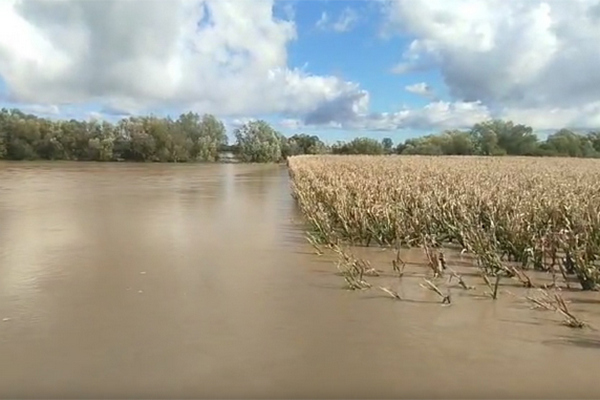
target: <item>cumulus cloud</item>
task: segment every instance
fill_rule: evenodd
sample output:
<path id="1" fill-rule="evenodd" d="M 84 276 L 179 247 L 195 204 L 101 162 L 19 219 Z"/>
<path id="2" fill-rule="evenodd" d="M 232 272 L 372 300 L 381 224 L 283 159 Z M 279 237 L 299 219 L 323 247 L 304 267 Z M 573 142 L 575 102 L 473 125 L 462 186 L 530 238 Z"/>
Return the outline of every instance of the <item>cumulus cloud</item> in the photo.
<path id="1" fill-rule="evenodd" d="M 576 129 L 597 129 L 600 125 L 600 101 L 588 103 L 582 106 L 566 107 L 511 108 L 504 108 L 501 114 L 505 118 L 526 123 L 540 130 L 550 130 L 565 127 Z"/>
<path id="2" fill-rule="evenodd" d="M 489 110 L 480 102 L 455 102 L 435 101 L 421 108 L 406 108 L 390 113 L 381 113 L 359 114 L 352 119 L 344 122 L 341 127 L 348 129 L 385 130 L 414 129 L 427 130 L 450 129 L 462 129 L 469 128 L 476 123 L 491 118 Z"/>
<path id="3" fill-rule="evenodd" d="M 423 82 L 405 87 L 407 91 L 430 98 L 431 104 L 420 108 L 405 108 L 385 113 L 370 112 L 370 95 L 360 85 L 334 76 L 312 75 L 304 68 L 288 67 L 287 46 L 297 38 L 292 2 L 280 3 L 285 20 L 274 17 L 274 0 L 86 0 L 0 0 L 0 79 L 5 83 L 11 101 L 46 114 L 57 115 L 78 104 L 94 104 L 102 115 L 113 117 L 163 109 L 209 112 L 232 121 L 250 115 L 280 115 L 282 128 L 294 129 L 307 125 L 349 129 L 389 130 L 407 128 L 438 129 L 466 127 L 489 117 L 506 117 L 541 128 L 600 126 L 600 0 L 383 0 L 387 30 L 412 39 L 408 47 L 400 50 L 393 72 L 406 74 L 436 68 L 441 74 L 452 100 L 435 100 L 433 89 Z M 319 24 L 325 29 L 343 32 L 353 29 L 360 17 L 349 7 L 334 17 L 323 12 Z"/>
<path id="4" fill-rule="evenodd" d="M 333 25 L 333 29 L 338 32 L 346 32 L 352 29 L 358 20 L 358 14 L 355 10 L 350 8 L 346 8 L 341 14 L 338 19 Z"/>
<path id="5" fill-rule="evenodd" d="M 520 121 L 529 120 L 541 125 L 573 124 L 580 125 L 598 124 L 597 101 L 600 96 L 600 2 L 596 0 L 429 0 L 425 1 L 407 0 L 386 1 L 385 8 L 388 28 L 414 38 L 394 69 L 398 74 L 435 67 L 439 69 L 453 98 L 467 102 L 480 101 L 500 116 L 520 116 Z"/>
<path id="6" fill-rule="evenodd" d="M 313 76 L 303 70 L 287 68 L 287 44 L 296 38 L 295 22 L 274 18 L 272 0 L 243 1 L 227 0 L 145 0 L 93 0 L 29 1 L 3 0 L 0 4 L 0 75 L 7 84 L 11 101 L 47 105 L 90 103 L 100 104 L 104 113 L 124 115 L 159 107 L 193 109 L 225 116 L 237 116 L 276 113 L 293 116 L 317 112 L 322 107 L 333 109 L 330 104 L 356 97 L 361 92 L 357 84 L 331 76 Z"/>
<path id="7" fill-rule="evenodd" d="M 278 125 L 283 128 L 285 129 L 292 130 L 296 130 L 301 128 L 304 127 L 302 120 L 293 118 L 286 118 L 279 121 Z"/>
<path id="8" fill-rule="evenodd" d="M 359 16 L 357 11 L 351 8 L 347 7 L 340 14 L 337 19 L 332 21 L 328 13 L 324 11 L 319 19 L 316 24 L 317 28 L 325 30 L 332 30 L 339 33 L 351 31 L 356 25 L 359 19 Z"/>
<path id="9" fill-rule="evenodd" d="M 58 1 L 32 0 L 24 1 L 6 0 L 0 3 L 0 73 L 14 102 L 36 105 L 37 110 L 64 110 L 73 104 L 99 104 L 97 117 L 115 118 L 156 109 L 192 109 L 202 112 L 211 112 L 226 118 L 228 126 L 234 128 L 248 121 L 247 115 L 280 114 L 284 119 L 279 125 L 285 129 L 295 129 L 307 125 L 353 129 L 395 129 L 412 123 L 422 126 L 459 122 L 466 117 L 457 111 L 463 106 L 434 104 L 421 110 L 404 110 L 387 114 L 369 113 L 370 95 L 357 84 L 332 76 L 311 75 L 304 70 L 287 67 L 287 44 L 297 38 L 294 22 L 273 17 L 273 1 L 261 0 L 252 2 L 231 0 L 179 1 L 62 0 Z M 323 19 L 333 30 L 346 31 L 356 22 L 356 11 L 347 8 L 332 22 L 325 13 Z M 456 111 L 457 117 L 448 116 Z"/>
<path id="10" fill-rule="evenodd" d="M 414 84 L 405 86 L 405 90 L 411 93 L 419 95 L 426 97 L 431 97 L 434 95 L 433 90 L 427 83 L 423 82 L 419 82 Z"/>
<path id="11" fill-rule="evenodd" d="M 235 118 L 228 120 L 225 121 L 225 124 L 229 127 L 233 129 L 235 129 L 239 128 L 248 123 L 251 122 L 258 120 L 258 118 L 250 117 L 242 117 L 238 118 Z"/>
<path id="12" fill-rule="evenodd" d="M 369 103 L 369 92 L 358 89 L 344 96 L 339 96 L 334 100 L 327 103 L 307 114 L 305 118 L 305 123 L 311 125 L 324 125 L 339 121 L 347 122 L 358 118 L 363 115 L 368 111 Z"/>
<path id="13" fill-rule="evenodd" d="M 61 111 L 59 107 L 55 105 L 51 105 L 29 104 L 23 104 L 19 109 L 24 112 L 34 114 L 36 115 L 53 116 L 59 115 Z"/>

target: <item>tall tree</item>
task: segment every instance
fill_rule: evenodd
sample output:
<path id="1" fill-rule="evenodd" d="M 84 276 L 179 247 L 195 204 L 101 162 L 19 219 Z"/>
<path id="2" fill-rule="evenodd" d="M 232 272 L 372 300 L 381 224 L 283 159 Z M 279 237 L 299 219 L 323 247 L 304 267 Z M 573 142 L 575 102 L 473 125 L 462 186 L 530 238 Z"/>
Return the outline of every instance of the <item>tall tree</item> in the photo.
<path id="1" fill-rule="evenodd" d="M 382 140 L 382 146 L 385 154 L 391 154 L 393 151 L 393 142 L 391 138 L 387 137 L 383 139 Z"/>
<path id="2" fill-rule="evenodd" d="M 237 145 L 239 149 L 239 155 L 242 160 L 246 162 L 279 162 L 282 158 L 282 144 L 284 139 L 281 134 L 274 129 L 266 122 L 262 120 L 248 122 L 235 130 L 235 136 L 237 141 Z"/>

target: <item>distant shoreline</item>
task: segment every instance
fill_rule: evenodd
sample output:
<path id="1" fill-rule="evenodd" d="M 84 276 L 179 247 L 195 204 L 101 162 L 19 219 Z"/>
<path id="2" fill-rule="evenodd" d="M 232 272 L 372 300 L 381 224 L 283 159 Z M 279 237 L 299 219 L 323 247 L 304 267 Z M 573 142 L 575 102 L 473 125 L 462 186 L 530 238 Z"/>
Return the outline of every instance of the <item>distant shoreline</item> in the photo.
<path id="1" fill-rule="evenodd" d="M 104 164 L 134 164 L 138 165 L 151 164 L 173 164 L 196 165 L 219 164 L 237 164 L 256 165 L 260 164 L 269 165 L 282 165 L 287 166 L 287 160 L 283 160 L 278 162 L 247 162 L 243 161 L 238 158 L 233 159 L 210 161 L 151 161 L 153 160 L 142 161 L 122 159 L 114 160 L 77 160 L 43 159 L 24 159 L 20 160 L 0 159 L 0 164 L 4 163 L 17 164 L 42 163 L 67 163 Z"/>

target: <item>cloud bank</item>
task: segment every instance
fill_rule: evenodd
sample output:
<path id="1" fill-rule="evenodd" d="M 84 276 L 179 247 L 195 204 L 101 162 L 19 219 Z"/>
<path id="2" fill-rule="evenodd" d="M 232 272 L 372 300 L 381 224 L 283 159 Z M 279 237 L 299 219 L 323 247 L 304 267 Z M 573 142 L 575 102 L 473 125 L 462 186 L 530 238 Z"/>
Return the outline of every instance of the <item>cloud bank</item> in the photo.
<path id="1" fill-rule="evenodd" d="M 302 70 L 287 68 L 287 44 L 296 38 L 295 22 L 274 18 L 272 1 L 212 1 L 149 0 L 143 1 L 96 0 L 26 1 L 5 0 L 0 3 L 0 74 L 8 86 L 11 100 L 16 102 L 54 105 L 94 102 L 113 112 L 139 112 L 152 107 L 175 107 L 190 108 L 230 116 L 272 113 L 299 115 L 318 112 L 336 102 L 347 102 L 361 92 L 356 83 L 346 82 L 332 76 L 313 76 Z"/>
<path id="2" fill-rule="evenodd" d="M 466 102 L 481 101 L 494 115 L 511 117 L 543 129 L 563 126 L 600 127 L 600 4 L 599 0 L 485 0 L 430 0 L 424 1 L 394 0 L 386 2 L 384 11 L 388 31 L 408 35 L 413 38 L 409 48 L 404 51 L 400 63 L 393 68 L 397 74 L 438 68 L 453 98 Z"/>
<path id="3" fill-rule="evenodd" d="M 387 0 L 380 3 L 386 32 L 411 37 L 409 48 L 398 48 L 398 64 L 389 67 L 398 74 L 438 69 L 451 96 L 445 102 L 431 97 L 434 89 L 425 81 L 404 89 L 430 98 L 430 104 L 420 108 L 406 108 L 385 113 L 370 112 L 370 94 L 358 84 L 334 76 L 310 75 L 306 70 L 288 67 L 287 46 L 298 37 L 292 11 L 285 20 L 276 18 L 273 12 L 274 0 L 127 0 L 26 0 L 1 0 L 0 5 L 0 76 L 8 88 L 9 101 L 28 104 L 30 109 L 53 110 L 80 104 L 97 104 L 103 111 L 116 114 L 137 113 L 159 109 L 189 109 L 234 119 L 257 115 L 280 115 L 283 126 L 298 128 L 307 125 L 355 129 L 385 130 L 402 129 L 438 129 L 466 127 L 489 117 L 511 118 L 543 130 L 567 126 L 586 128 L 600 125 L 600 0 Z M 349 8 L 332 21 L 326 14 L 322 25 L 341 32 L 351 29 L 359 16 Z"/>

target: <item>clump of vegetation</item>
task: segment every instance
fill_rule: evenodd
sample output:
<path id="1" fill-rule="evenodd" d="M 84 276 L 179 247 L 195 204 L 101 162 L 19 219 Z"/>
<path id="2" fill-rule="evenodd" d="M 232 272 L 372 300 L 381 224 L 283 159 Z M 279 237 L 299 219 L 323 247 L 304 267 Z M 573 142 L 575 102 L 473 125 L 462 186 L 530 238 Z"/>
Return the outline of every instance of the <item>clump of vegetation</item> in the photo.
<path id="1" fill-rule="evenodd" d="M 375 269 L 371 268 L 368 261 L 357 257 L 339 247 L 334 245 L 329 247 L 331 249 L 337 254 L 339 258 L 337 264 L 337 268 L 345 280 L 347 289 L 352 290 L 363 290 L 371 288 L 373 286 L 363 278 L 368 275 L 378 275 Z"/>
<path id="2" fill-rule="evenodd" d="M 288 159 L 294 197 L 307 220 L 315 243 L 335 244 L 344 243 L 355 246 L 422 247 L 434 277 L 442 276 L 446 269 L 442 248 L 452 245 L 471 255 L 490 286 L 490 295 L 496 299 L 499 281 L 504 278 L 518 281 L 525 288 L 535 287 L 527 271 L 536 270 L 551 273 L 555 282 L 558 275 L 568 284 L 570 280 L 577 281 L 583 290 L 597 290 L 600 284 L 600 198 L 600 163 L 594 160 L 474 157 L 442 157 L 299 156 Z M 400 274 L 398 265 L 393 268 Z"/>

